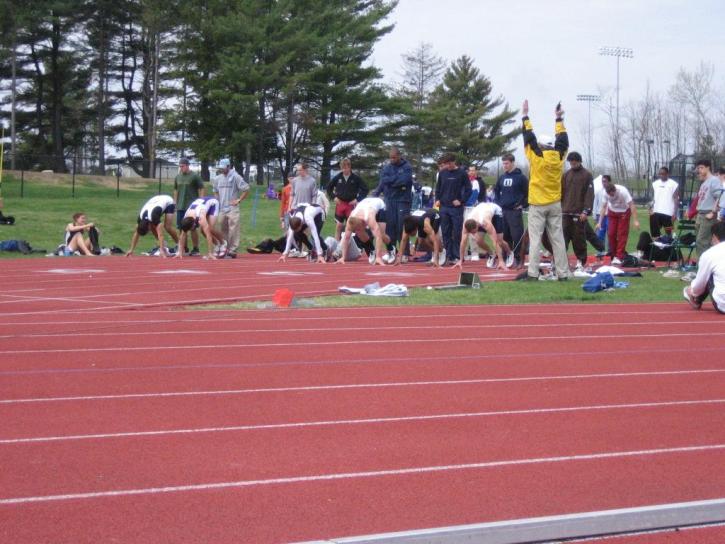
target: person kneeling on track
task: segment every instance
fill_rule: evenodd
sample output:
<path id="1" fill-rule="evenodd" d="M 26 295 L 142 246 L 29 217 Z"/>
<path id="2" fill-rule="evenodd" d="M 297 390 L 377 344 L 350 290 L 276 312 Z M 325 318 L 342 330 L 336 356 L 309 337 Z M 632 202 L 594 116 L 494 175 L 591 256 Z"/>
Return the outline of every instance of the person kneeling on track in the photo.
<path id="1" fill-rule="evenodd" d="M 217 199 L 213 197 L 203 197 L 195 200 L 189 206 L 181 223 L 181 231 L 176 258 L 182 258 L 186 240 L 187 233 L 196 231 L 198 227 L 205 236 L 207 241 L 207 259 L 216 259 L 226 251 L 224 239 L 222 234 L 214 228 L 215 220 L 219 212 L 219 203 Z M 215 254 L 215 243 L 220 245 L 217 254 Z"/>
<path id="2" fill-rule="evenodd" d="M 395 247 L 386 233 L 386 223 L 385 204 L 382 198 L 370 197 L 360 201 L 350 214 L 345 229 L 346 236 L 341 240 L 342 256 L 336 263 L 344 264 L 347 247 L 354 233 L 368 254 L 370 264 L 393 264 L 395 257 Z M 388 253 L 383 256 L 384 250 L 387 246 Z M 388 262 L 384 262 L 386 257 Z"/>
<path id="3" fill-rule="evenodd" d="M 279 260 L 285 262 L 287 257 L 295 243 L 304 243 L 303 239 L 305 231 L 309 231 L 313 239 L 318 263 L 325 263 L 327 256 L 327 245 L 324 240 L 321 240 L 320 235 L 325 219 L 325 213 L 322 207 L 318 205 L 306 204 L 301 204 L 289 213 L 290 215 L 285 248 Z"/>
<path id="4" fill-rule="evenodd" d="M 169 257 L 169 252 L 165 246 L 163 231 L 160 227 L 163 217 L 164 229 L 178 245 L 179 237 L 173 225 L 175 217 L 175 204 L 172 197 L 168 195 L 157 195 L 148 200 L 142 208 L 137 219 L 137 227 L 133 235 L 130 248 L 126 253 L 127 257 L 131 255 L 136 247 L 141 236 L 145 236 L 150 230 L 158 240 L 159 251 L 162 257 Z"/>
<path id="5" fill-rule="evenodd" d="M 404 217 L 403 224 L 403 231 L 401 243 L 402 248 L 407 247 L 410 237 L 415 236 L 417 237 L 419 248 L 425 251 L 432 251 L 432 258 L 430 262 L 434 266 L 438 267 L 445 263 L 446 259 L 445 249 L 441 250 L 442 244 L 441 232 L 440 228 L 441 218 L 440 213 L 434 209 L 428 210 L 417 210 Z M 398 254 L 395 260 L 396 265 L 401 263 L 404 256 L 402 254 Z"/>
<path id="6" fill-rule="evenodd" d="M 685 288 L 683 293 L 684 297 L 694 309 L 700 309 L 707 297 L 711 296 L 714 308 L 721 314 L 725 314 L 725 223 L 718 222 L 711 226 L 711 246 L 699 257 L 697 274 L 691 284 Z"/>
<path id="7" fill-rule="evenodd" d="M 510 248 L 503 238 L 503 218 L 502 209 L 495 203 L 485 202 L 476 206 L 471 213 L 470 218 L 464 222 L 461 239 L 461 253 L 467 243 L 467 237 L 472 235 L 480 248 L 490 253 L 486 267 L 506 270 L 514 264 L 514 255 Z M 488 234 L 495 248 L 495 257 L 491 255 L 484 238 L 484 233 Z M 462 260 L 455 265 L 462 270 Z M 507 256 L 504 262 L 504 251 Z"/>

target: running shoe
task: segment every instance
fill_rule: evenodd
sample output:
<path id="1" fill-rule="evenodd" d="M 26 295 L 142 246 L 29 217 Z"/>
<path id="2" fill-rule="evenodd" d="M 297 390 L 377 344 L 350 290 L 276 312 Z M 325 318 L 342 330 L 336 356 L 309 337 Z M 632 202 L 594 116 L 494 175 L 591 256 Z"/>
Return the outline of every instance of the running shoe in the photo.
<path id="1" fill-rule="evenodd" d="M 612 265 L 621 265 L 622 263 L 622 262 L 619 258 L 615 257 L 614 257 L 611 262 Z"/>
<path id="2" fill-rule="evenodd" d="M 496 267 L 497 256 L 493 255 L 489 255 L 489 256 L 486 263 L 486 267 L 490 269 L 492 269 Z"/>
<path id="3" fill-rule="evenodd" d="M 199 256 L 200 254 L 200 252 L 198 248 L 192 248 L 191 253 L 190 251 L 189 256 Z"/>
<path id="4" fill-rule="evenodd" d="M 684 288 L 683 293 L 684 298 L 688 301 L 689 305 L 694 309 L 698 310 L 702 308 L 701 307 L 702 303 L 697 302 L 690 294 L 689 291 L 689 286 L 688 286 Z"/>
<path id="5" fill-rule="evenodd" d="M 515 260 L 515 257 L 513 252 L 509 252 L 509 253 L 506 257 L 505 261 L 505 265 L 507 268 L 511 268 L 514 264 Z"/>
<path id="6" fill-rule="evenodd" d="M 374 264 L 376 259 L 376 255 L 375 251 L 371 251 L 368 257 L 368 260 L 369 264 L 373 265 Z"/>
<path id="7" fill-rule="evenodd" d="M 471 258 L 470 260 L 474 262 L 480 261 L 480 257 L 477 251 L 471 254 Z"/>
<path id="8" fill-rule="evenodd" d="M 446 250 L 442 249 L 439 254 L 438 259 L 438 265 L 443 267 L 446 262 L 447 257 Z"/>

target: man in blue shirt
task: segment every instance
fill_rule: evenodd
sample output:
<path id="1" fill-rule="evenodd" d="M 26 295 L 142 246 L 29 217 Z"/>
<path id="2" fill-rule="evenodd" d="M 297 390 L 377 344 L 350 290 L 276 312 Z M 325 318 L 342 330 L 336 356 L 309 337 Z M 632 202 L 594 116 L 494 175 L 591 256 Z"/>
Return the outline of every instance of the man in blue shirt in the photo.
<path id="1" fill-rule="evenodd" d="M 413 177 L 412 169 L 409 163 L 401 157 L 400 151 L 395 147 L 391 147 L 389 155 L 390 161 L 382 168 L 380 175 L 380 181 L 378 187 L 372 192 L 372 196 L 379 196 L 382 192 L 386 207 L 386 233 L 394 245 L 401 240 L 404 216 L 409 215 L 411 209 Z M 407 255 L 406 248 L 401 248 Z"/>
<path id="2" fill-rule="evenodd" d="M 448 265 L 456 265 L 461 258 L 460 251 L 460 246 L 463 221 L 464 203 L 468 201 L 472 191 L 471 183 L 466 172 L 455 163 L 455 156 L 451 153 L 446 153 L 438 159 L 439 170 L 435 193 L 438 207 L 440 211 L 442 236 L 448 259 Z"/>

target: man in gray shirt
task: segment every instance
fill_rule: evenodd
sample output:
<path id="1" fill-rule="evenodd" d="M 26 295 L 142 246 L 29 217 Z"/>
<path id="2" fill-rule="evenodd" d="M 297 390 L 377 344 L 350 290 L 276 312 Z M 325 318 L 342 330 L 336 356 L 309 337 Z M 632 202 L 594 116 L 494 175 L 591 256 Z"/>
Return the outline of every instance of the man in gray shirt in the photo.
<path id="1" fill-rule="evenodd" d="M 250 187 L 244 179 L 235 169 L 228 159 L 221 159 L 216 167 L 221 171 L 214 179 L 212 183 L 215 197 L 220 201 L 220 211 L 217 220 L 218 227 L 224 238 L 226 245 L 226 256 L 230 258 L 236 258 L 240 237 L 240 217 L 239 204 L 248 196 Z"/>
<path id="2" fill-rule="evenodd" d="M 292 186 L 289 211 L 304 203 L 309 204 L 313 204 L 317 203 L 317 184 L 314 178 L 308 172 L 308 167 L 307 163 L 303 162 L 297 165 L 297 176 L 289 179 Z"/>
<path id="3" fill-rule="evenodd" d="M 698 259 L 708 249 L 711 247 L 711 233 L 712 225 L 717 221 L 718 211 L 718 202 L 723 189 L 722 185 L 718 177 L 713 175 L 711 171 L 711 162 L 707 159 L 699 159 L 696 164 L 696 170 L 698 177 L 702 182 L 698 192 L 697 215 L 696 219 L 697 233 L 696 243 L 697 247 Z"/>

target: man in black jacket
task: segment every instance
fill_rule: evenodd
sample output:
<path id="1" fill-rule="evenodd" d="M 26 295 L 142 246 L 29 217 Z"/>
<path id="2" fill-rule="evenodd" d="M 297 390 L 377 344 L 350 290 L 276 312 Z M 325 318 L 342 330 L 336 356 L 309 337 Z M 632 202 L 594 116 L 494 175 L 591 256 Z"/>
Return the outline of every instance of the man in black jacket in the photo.
<path id="1" fill-rule="evenodd" d="M 522 264 L 519 250 L 524 236 L 523 209 L 528 207 L 528 179 L 515 164 L 515 158 L 513 154 L 507 153 L 502 158 L 502 164 L 504 172 L 498 179 L 494 188 L 494 200 L 502 208 L 503 216 L 503 237 L 515 256 L 515 268 L 521 268 Z"/>
<path id="2" fill-rule="evenodd" d="M 454 154 L 446 153 L 438 159 L 439 170 L 435 193 L 438 207 L 440 211 L 443 242 L 448 258 L 448 264 L 455 265 L 460 260 L 459 250 L 463 220 L 464 205 L 470 196 L 472 190 L 470 181 L 465 170 L 457 166 Z"/>
<path id="3" fill-rule="evenodd" d="M 352 211 L 359 201 L 366 197 L 368 193 L 368 188 L 360 177 L 352 171 L 350 158 L 344 158 L 340 163 L 341 172 L 336 175 L 327 185 L 326 191 L 330 199 L 334 199 L 335 207 L 335 211 L 336 229 L 335 238 L 339 241 L 347 219 Z"/>

